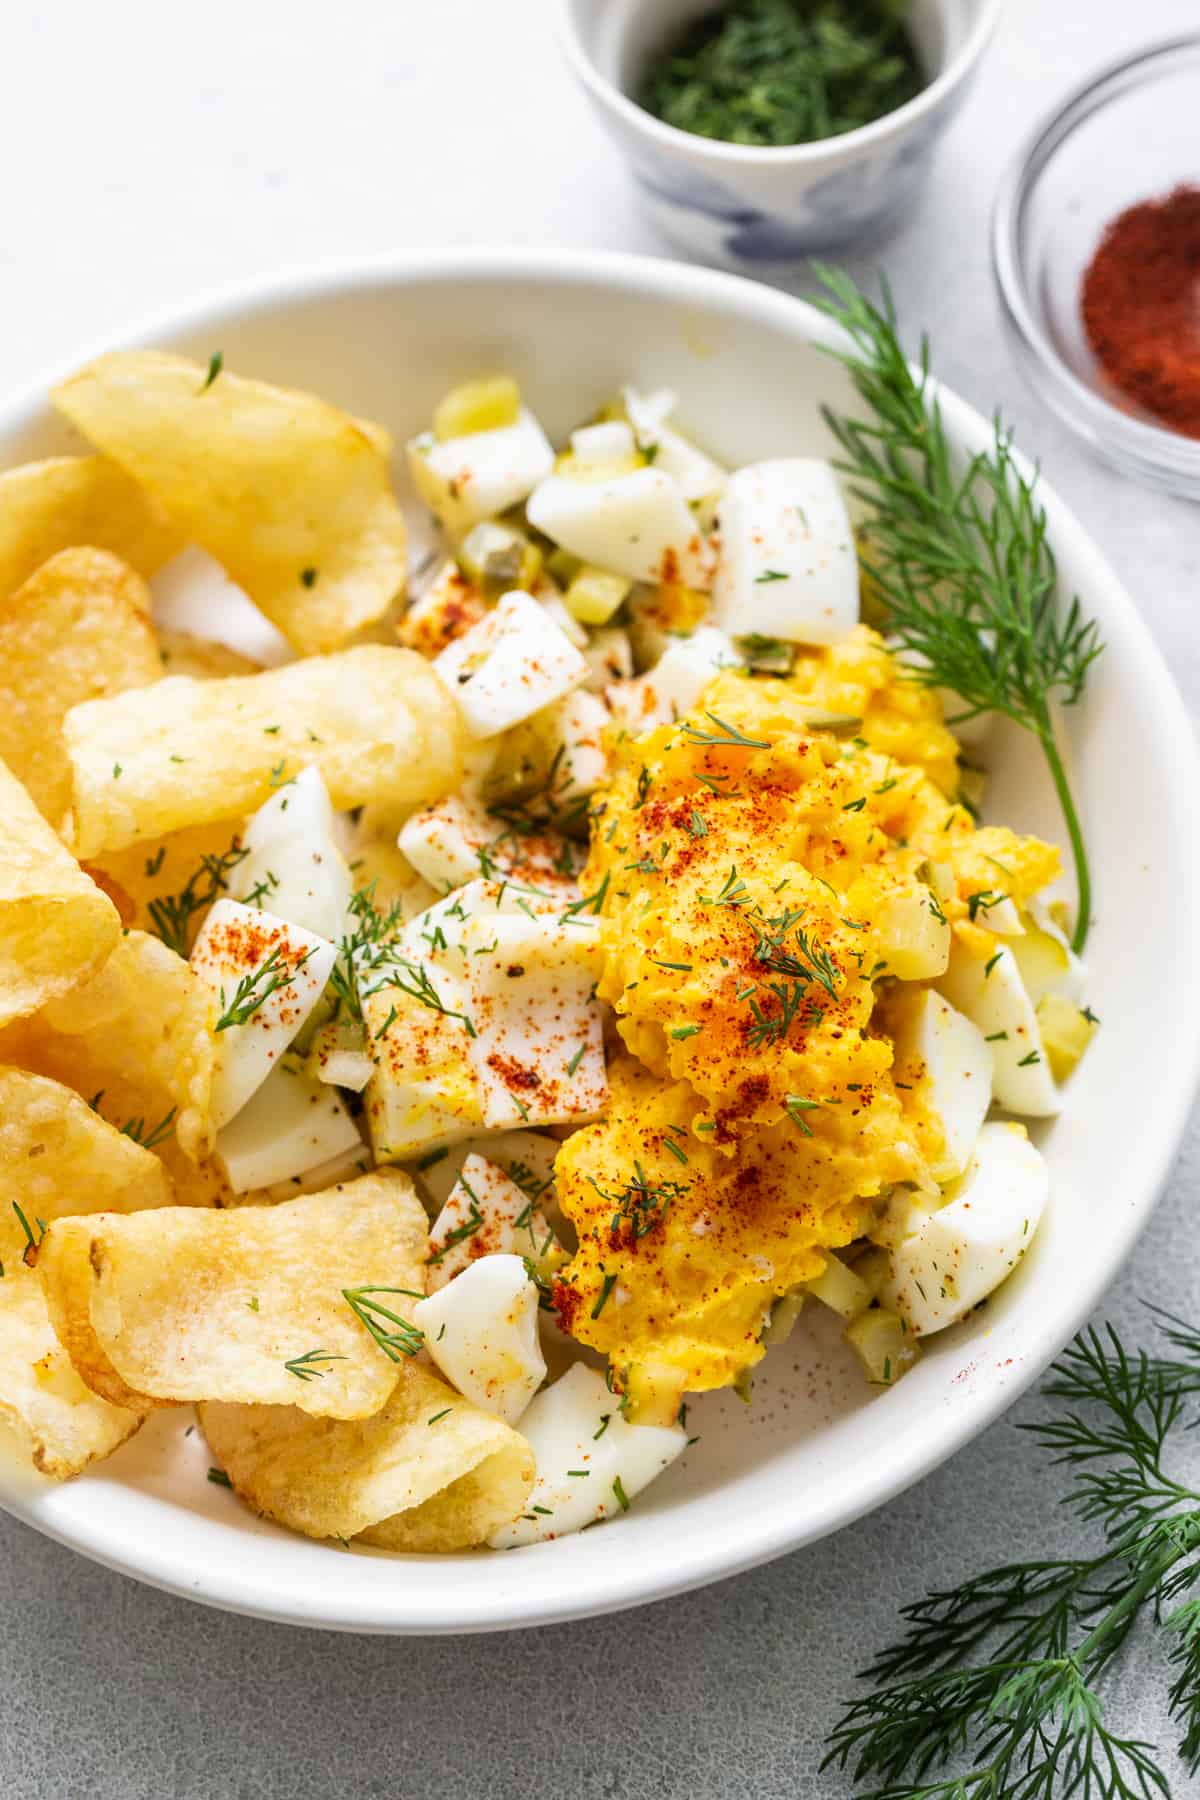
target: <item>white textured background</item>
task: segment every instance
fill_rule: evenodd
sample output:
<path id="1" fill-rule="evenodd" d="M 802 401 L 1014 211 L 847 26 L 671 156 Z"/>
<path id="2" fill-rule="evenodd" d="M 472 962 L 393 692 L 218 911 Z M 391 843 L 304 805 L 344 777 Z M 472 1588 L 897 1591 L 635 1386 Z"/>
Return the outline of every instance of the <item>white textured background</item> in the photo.
<path id="1" fill-rule="evenodd" d="M 587 1799 L 845 1800 L 848 1783 L 816 1772 L 823 1739 L 858 1664 L 891 1634 L 897 1604 L 986 1562 L 1052 1552 L 1080 1541 L 1058 1504 L 1059 1484 L 1008 1419 L 894 1506 L 823 1544 L 709 1591 L 615 1618 L 507 1638 L 395 1642 L 314 1634 L 222 1616 L 135 1586 L 0 1517 L 0 1793 L 8 1800 L 385 1795 L 391 1800 L 515 1800 L 552 1793 Z M 12 391 L 143 317 L 234 279 L 403 247 L 488 241 L 661 250 L 638 214 L 626 177 L 559 66 L 544 0 L 212 0 L 183 7 L 178 0 L 9 0 L 0 10 L 0 390 Z M 855 273 L 886 264 L 906 326 L 931 329 L 939 374 L 986 411 L 998 401 L 1129 582 L 1195 710 L 1200 708 L 1200 510 L 1138 491 L 1084 458 L 1020 384 L 1000 335 L 985 230 L 996 175 L 1027 128 L 1064 88 L 1121 51 L 1197 25 L 1196 0 L 1010 0 L 1009 14 L 916 217 Z M 1102 1309 L 1135 1340 L 1144 1330 L 1139 1295 L 1200 1317 L 1200 1264 L 1193 1215 L 1200 1137 L 1194 1128 L 1170 1189 L 1136 1256 Z M 1126 1729 L 1167 1744 L 1161 1665 L 1149 1654 L 1130 1661 L 1117 1686 Z M 1171 1760 L 1178 1800 L 1198 1790 Z M 1114 1127 L 1138 1130 L 1113 1096 Z"/>

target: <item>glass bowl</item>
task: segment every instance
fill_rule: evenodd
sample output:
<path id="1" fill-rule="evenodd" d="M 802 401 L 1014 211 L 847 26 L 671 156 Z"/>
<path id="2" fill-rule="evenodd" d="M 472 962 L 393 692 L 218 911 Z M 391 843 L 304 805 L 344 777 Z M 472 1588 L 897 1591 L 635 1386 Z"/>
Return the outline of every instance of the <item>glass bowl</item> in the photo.
<path id="1" fill-rule="evenodd" d="M 1037 393 L 1096 454 L 1140 482 L 1189 498 L 1200 498 L 1200 441 L 1167 429 L 1115 388 L 1095 359 L 1084 333 L 1079 301 L 1082 277 L 1107 225 L 1131 204 L 1164 196 L 1179 185 L 1200 184 L 1200 34 L 1157 45 L 1104 70 L 1072 94 L 1024 146 L 1001 185 L 993 214 L 992 255 L 1003 311 L 1023 372 Z"/>

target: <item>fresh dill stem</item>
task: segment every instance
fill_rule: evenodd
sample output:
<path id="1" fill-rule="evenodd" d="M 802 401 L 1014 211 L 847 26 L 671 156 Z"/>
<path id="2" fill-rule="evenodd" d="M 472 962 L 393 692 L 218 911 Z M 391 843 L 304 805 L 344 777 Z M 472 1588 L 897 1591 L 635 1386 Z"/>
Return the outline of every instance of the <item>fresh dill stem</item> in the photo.
<path id="1" fill-rule="evenodd" d="M 147 1129 L 144 1118 L 140 1116 L 127 1121 L 118 1128 L 122 1135 L 126 1135 L 146 1149 L 153 1149 L 172 1135 L 177 1108 L 172 1107 L 157 1124 Z"/>
<path id="2" fill-rule="evenodd" d="M 404 1296 L 419 1299 L 425 1297 L 418 1291 L 400 1287 L 364 1286 L 343 1290 L 343 1296 L 355 1314 L 390 1360 L 398 1363 L 401 1356 L 411 1357 L 416 1355 L 424 1344 L 424 1332 L 374 1297 L 383 1294 Z"/>
<path id="3" fill-rule="evenodd" d="M 1113 1330 L 1082 1333 L 1056 1364 L 1045 1392 L 1068 1408 L 1048 1421 L 1026 1427 L 1070 1474 L 1066 1504 L 1103 1534 L 1096 1554 L 1076 1559 L 1031 1560 L 986 1571 L 903 1609 L 908 1631 L 865 1671 L 875 1690 L 851 1702 L 832 1734 L 825 1764 L 850 1769 L 870 1800 L 1052 1800 L 1058 1793 L 1082 1800 L 1170 1800 L 1170 1787 L 1150 1744 L 1122 1736 L 1108 1726 L 1104 1677 L 1140 1617 L 1162 1629 L 1174 1678 L 1168 1691 L 1168 1711 L 1181 1729 L 1180 1753 L 1192 1776 L 1200 1766 L 1200 1495 L 1168 1473 L 1172 1435 L 1187 1428 L 1186 1402 L 1200 1390 L 1200 1331 L 1151 1307 L 1177 1357 L 1128 1353 Z"/>
<path id="4" fill-rule="evenodd" d="M 829 351 L 846 366 L 858 395 L 871 410 L 869 422 L 822 409 L 843 454 L 836 466 L 851 479 L 853 494 L 874 510 L 865 532 L 862 563 L 888 609 L 888 627 L 911 658 L 918 679 L 962 697 L 962 721 L 995 710 L 1033 733 L 1041 745 L 1065 821 L 1077 878 L 1078 908 L 1072 948 L 1081 951 L 1088 935 L 1091 903 L 1090 869 L 1081 824 L 1054 730 L 1051 703 L 1074 704 L 1082 694 L 1091 664 L 1103 649 L 1096 624 L 1083 615 L 1077 596 L 1059 611 L 1055 560 L 1047 538 L 1045 512 L 1035 498 L 1037 475 L 1021 472 L 1008 431 L 997 417 L 991 446 L 958 468 L 947 439 L 938 399 L 930 381 L 928 340 L 922 339 L 918 369 L 910 367 L 897 337 L 895 308 L 885 283 L 880 308 L 868 301 L 845 274 L 818 264 L 814 268 L 827 293 L 815 303 L 849 335 L 853 347 Z"/>
<path id="5" fill-rule="evenodd" d="M 326 1352 L 320 1349 L 314 1349 L 284 1363 L 284 1368 L 291 1374 L 304 1381 L 323 1378 L 327 1371 L 316 1366 L 321 1362 L 327 1363 L 338 1360 L 346 1360 L 345 1356 Z"/>
<path id="6" fill-rule="evenodd" d="M 178 894 L 160 896 L 150 902 L 147 910 L 151 929 L 171 949 L 184 958 L 188 955 L 190 926 L 196 914 L 206 909 L 228 886 L 228 875 L 250 854 L 233 839 L 228 850 L 218 855 L 206 855 Z M 157 873 L 163 860 L 161 854 L 146 865 L 147 875 Z"/>
<path id="7" fill-rule="evenodd" d="M 221 1012 L 213 1028 L 217 1033 L 247 1023 L 276 991 L 290 984 L 314 953 L 311 948 L 292 960 L 285 959 L 282 945 L 276 944 L 264 962 L 240 979 L 231 998 L 227 1002 L 223 986 L 219 994 Z"/>

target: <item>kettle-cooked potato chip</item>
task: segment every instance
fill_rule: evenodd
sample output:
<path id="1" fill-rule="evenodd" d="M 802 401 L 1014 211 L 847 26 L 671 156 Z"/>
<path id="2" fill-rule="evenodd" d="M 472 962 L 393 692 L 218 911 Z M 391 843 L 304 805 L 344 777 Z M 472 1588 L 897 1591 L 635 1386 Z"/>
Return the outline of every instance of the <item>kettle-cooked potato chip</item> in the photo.
<path id="1" fill-rule="evenodd" d="M 0 1265 L 6 1276 L 44 1225 L 60 1217 L 105 1209 L 123 1212 L 170 1205 L 171 1189 L 164 1167 L 151 1152 L 98 1116 L 78 1094 L 56 1081 L 14 1067 L 0 1066 Z"/>
<path id="2" fill-rule="evenodd" d="M 508 1425 L 475 1407 L 419 1365 L 407 1365 L 386 1405 L 371 1418 L 350 1421 L 312 1418 L 292 1407 L 204 1404 L 198 1412 L 209 1447 L 239 1496 L 258 1512 L 311 1537 L 355 1538 L 396 1550 L 449 1552 L 475 1546 L 522 1511 L 532 1487 L 536 1467 L 530 1446 Z"/>
<path id="3" fill-rule="evenodd" d="M 209 552 L 301 653 L 329 651 L 382 615 L 406 582 L 405 522 L 391 487 L 383 432 L 364 425 L 313 396 L 220 371 L 210 379 L 202 366 L 175 355 L 148 351 L 106 354 L 54 390 L 53 400 L 72 422 L 150 492 L 187 539 Z"/>
<path id="4" fill-rule="evenodd" d="M 52 1327 L 78 1376 L 88 1389 L 111 1404 L 143 1415 L 159 1402 L 130 1388 L 107 1356 L 92 1325 L 89 1306 L 94 1274 L 90 1261 L 93 1238 L 113 1214 L 101 1213 L 90 1216 L 67 1216 L 50 1225 L 37 1250 L 36 1270 Z"/>
<path id="5" fill-rule="evenodd" d="M 84 545 L 113 552 L 146 578 L 180 550 L 183 540 L 153 497 L 108 457 L 93 455 L 57 457 L 0 472 L 0 597 L 13 591 L 44 563 L 64 549 Z"/>
<path id="6" fill-rule="evenodd" d="M 154 630 L 149 618 L 149 594 L 139 574 L 111 553 L 86 547 L 60 551 L 0 603 L 0 756 L 28 789 L 40 811 L 57 829 L 70 802 L 71 771 L 62 740 L 62 719 L 73 704 L 156 682 L 163 672 Z"/>
<path id="7" fill-rule="evenodd" d="M 162 675 L 180 675 L 201 679 L 211 679 L 259 672 L 261 665 L 252 658 L 222 642 L 199 637 L 185 631 L 159 626 L 158 633 Z"/>
<path id="8" fill-rule="evenodd" d="M 33 1272 L 7 1269 L 0 1285 L 0 1417 L 13 1428 L 36 1469 L 49 1476 L 63 1480 L 108 1454 L 140 1427 L 142 1414 L 110 1404 L 84 1384 L 52 1329 L 43 1292 Z"/>
<path id="9" fill-rule="evenodd" d="M 124 935 L 103 968 L 90 980 L 0 1036 L 0 1057 L 47 1074 L 93 1100 L 97 1111 L 120 1128 L 136 1128 L 140 1139 L 162 1152 L 173 1138 L 186 1158 L 199 1161 L 211 1146 L 212 1132 L 208 1117 L 214 1054 L 210 1022 L 213 1004 L 210 992 L 188 964 L 153 937 L 133 930 Z"/>
<path id="10" fill-rule="evenodd" d="M 239 859 L 238 822 L 226 820 L 188 828 L 115 851 L 83 866 L 111 896 L 121 912 L 122 922 L 157 936 L 180 955 L 188 955 L 210 901 L 226 891 Z"/>
<path id="11" fill-rule="evenodd" d="M 62 995 L 96 972 L 120 939 L 121 925 L 118 911 L 105 893 L 86 875 L 50 827 L 19 780 L 0 761 L 0 1025 L 34 1012 L 48 1000 Z"/>
<path id="12" fill-rule="evenodd" d="M 245 816 L 262 804 L 276 787 L 311 763 L 320 768 L 335 807 L 348 810 L 378 798 L 397 808 L 451 790 L 459 775 L 459 724 L 453 700 L 428 663 L 413 651 L 366 644 L 329 657 L 316 657 L 253 675 L 211 680 L 172 677 L 153 686 L 74 707 L 63 725 L 74 781 L 71 830 L 78 855 L 89 860 L 189 826 Z"/>
<path id="13" fill-rule="evenodd" d="M 405 1293 L 423 1293 L 427 1242 L 427 1218 L 407 1176 L 381 1171 L 321 1192 L 274 1205 L 222 1211 L 175 1207 L 138 1215 L 103 1214 L 50 1225 L 37 1255 L 56 1324 L 83 1378 L 93 1385 L 106 1362 L 133 1393 L 164 1402 L 212 1399 L 297 1407 L 306 1413 L 344 1418 L 366 1417 L 384 1405 L 400 1372 L 345 1297 L 345 1290 L 390 1290 L 394 1310 L 403 1310 Z M 81 1228 L 87 1229 L 87 1279 L 82 1274 Z"/>

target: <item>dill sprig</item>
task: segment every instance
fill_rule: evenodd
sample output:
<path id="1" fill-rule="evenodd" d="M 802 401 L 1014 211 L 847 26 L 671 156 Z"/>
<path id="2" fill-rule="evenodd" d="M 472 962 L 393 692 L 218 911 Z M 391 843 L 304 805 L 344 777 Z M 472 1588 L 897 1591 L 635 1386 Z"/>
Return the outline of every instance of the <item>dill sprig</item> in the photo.
<path id="1" fill-rule="evenodd" d="M 121 1134 L 125 1135 L 146 1149 L 153 1149 L 172 1135 L 177 1109 L 173 1106 L 156 1124 L 148 1128 L 142 1115 L 129 1119 L 119 1127 Z"/>
<path id="2" fill-rule="evenodd" d="M 227 1000 L 224 985 L 219 990 L 220 1012 L 213 1029 L 219 1033 L 248 1022 L 277 990 L 289 985 L 314 953 L 312 947 L 296 957 L 286 958 L 282 944 L 276 944 L 262 963 L 240 979 L 231 997 Z"/>
<path id="3" fill-rule="evenodd" d="M 334 1353 L 328 1353 L 318 1348 L 310 1350 L 295 1358 L 285 1362 L 284 1366 L 287 1372 L 306 1382 L 313 1379 L 322 1379 L 328 1371 L 317 1366 L 320 1363 L 328 1363 L 338 1360 L 347 1360 L 345 1356 Z"/>
<path id="4" fill-rule="evenodd" d="M 633 1175 L 617 1190 L 603 1188 L 592 1176 L 586 1177 L 599 1197 L 615 1208 L 609 1226 L 610 1242 L 614 1249 L 624 1242 L 631 1244 L 646 1236 L 664 1220 L 672 1204 L 689 1191 L 691 1183 L 671 1180 L 653 1181 L 646 1174 L 640 1162 L 635 1161 Z"/>
<path id="5" fill-rule="evenodd" d="M 401 1356 L 414 1357 L 424 1345 L 424 1332 L 377 1299 L 378 1295 L 400 1295 L 417 1299 L 425 1297 L 421 1292 L 400 1287 L 382 1286 L 364 1286 L 343 1290 L 343 1296 L 355 1314 L 390 1360 L 398 1363 Z"/>
<path id="6" fill-rule="evenodd" d="M 354 927 L 340 939 L 339 952 L 329 979 L 329 987 L 335 999 L 334 1017 L 344 1016 L 358 1025 L 363 1022 L 359 984 L 360 971 L 364 978 L 382 958 L 381 946 L 386 945 L 403 924 L 403 904 L 397 900 L 390 909 L 381 910 L 373 903 L 378 879 L 374 878 L 352 894 L 347 910 Z"/>
<path id="7" fill-rule="evenodd" d="M 903 1609 L 908 1630 L 864 1672 L 875 1688 L 851 1703 L 834 1730 L 825 1763 L 850 1768 L 870 1800 L 1050 1800 L 1059 1793 L 1077 1800 L 1170 1800 L 1170 1789 L 1150 1744 L 1121 1735 L 1108 1724 L 1105 1675 L 1139 1618 L 1149 1618 L 1162 1630 L 1173 1679 L 1167 1696 L 1171 1715 L 1181 1728 L 1180 1752 L 1192 1775 L 1200 1765 L 1200 1495 L 1170 1474 L 1171 1438 L 1188 1426 L 1185 1404 L 1200 1388 L 1200 1332 L 1168 1314 L 1156 1313 L 1177 1358 L 1128 1353 L 1113 1330 L 1084 1332 L 1056 1364 L 1045 1392 L 1069 1405 L 1053 1419 L 1026 1427 L 1071 1475 L 1066 1501 L 1081 1519 L 1101 1527 L 1102 1545 L 1092 1557 L 1024 1561 L 986 1571 Z"/>
<path id="8" fill-rule="evenodd" d="M 1035 497 L 1037 475 L 1021 472 L 1007 428 L 996 418 L 992 444 L 959 467 L 947 439 L 938 398 L 930 381 L 928 340 L 922 338 L 918 368 L 911 368 L 898 341 L 894 304 L 886 284 L 877 308 L 839 271 L 815 266 L 827 294 L 816 303 L 850 335 L 851 349 L 830 351 L 846 366 L 858 395 L 870 408 L 870 420 L 854 419 L 824 407 L 823 414 L 843 453 L 836 466 L 850 478 L 854 495 L 872 508 L 861 561 L 887 608 L 888 628 L 911 658 L 918 679 L 962 697 L 962 721 L 994 710 L 1035 734 L 1043 750 L 1065 820 L 1077 877 L 1078 911 L 1072 946 L 1081 951 L 1088 933 L 1091 896 L 1090 873 L 1080 820 L 1054 731 L 1051 705 L 1076 703 L 1102 646 L 1095 623 L 1084 616 L 1077 597 L 1059 607 L 1056 568 L 1043 509 Z"/>
<path id="9" fill-rule="evenodd" d="M 185 959 L 188 954 L 190 929 L 195 916 L 209 907 L 218 896 L 228 888 L 228 877 L 249 853 L 234 839 L 225 853 L 204 855 L 179 894 L 159 896 L 150 902 L 147 910 L 151 929 L 172 950 Z M 146 864 L 148 874 L 156 873 L 162 862 L 161 855 Z"/>

